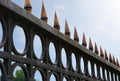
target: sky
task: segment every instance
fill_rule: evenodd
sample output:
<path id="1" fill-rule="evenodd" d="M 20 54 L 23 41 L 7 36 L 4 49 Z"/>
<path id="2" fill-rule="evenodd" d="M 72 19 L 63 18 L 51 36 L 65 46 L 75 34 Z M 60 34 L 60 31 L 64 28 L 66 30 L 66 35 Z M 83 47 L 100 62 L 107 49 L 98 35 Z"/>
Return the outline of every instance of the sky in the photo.
<path id="1" fill-rule="evenodd" d="M 48 24 L 52 26 L 53 26 L 54 20 L 54 13 L 56 10 L 60 24 L 60 30 L 63 34 L 64 33 L 65 25 L 65 20 L 67 20 L 70 28 L 71 33 L 71 37 L 73 40 L 74 32 L 74 27 L 76 27 L 80 40 L 80 43 L 81 45 L 83 32 L 85 33 L 87 41 L 88 42 L 90 37 L 92 40 L 93 44 L 96 42 L 98 46 L 98 49 L 101 45 L 104 51 L 105 49 L 109 55 L 109 52 L 120 60 L 120 41 L 119 43 L 120 37 L 120 0 L 48 0 L 44 0 L 44 2 L 46 9 L 48 17 Z M 40 18 L 41 12 L 41 10 L 42 0 L 31 0 L 32 4 L 33 10 L 32 14 L 38 18 Z M 23 8 L 24 6 L 24 0 L 11 0 L 18 5 Z"/>

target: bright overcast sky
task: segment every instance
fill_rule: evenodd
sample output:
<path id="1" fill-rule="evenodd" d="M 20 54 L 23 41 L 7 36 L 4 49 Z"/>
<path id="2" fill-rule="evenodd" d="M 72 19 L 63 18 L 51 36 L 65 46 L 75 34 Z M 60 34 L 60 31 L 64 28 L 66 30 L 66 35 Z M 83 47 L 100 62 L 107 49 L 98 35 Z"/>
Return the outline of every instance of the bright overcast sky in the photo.
<path id="1" fill-rule="evenodd" d="M 58 15 L 59 20 L 61 27 L 61 32 L 64 32 L 64 27 L 65 19 L 67 19 L 70 29 L 70 30 L 72 34 L 71 38 L 73 38 L 73 29 L 75 25 L 80 38 L 80 44 L 82 40 L 82 35 L 84 31 L 88 42 L 89 36 L 92 40 L 94 45 L 95 41 L 98 45 L 98 47 L 102 46 L 102 48 L 107 50 L 107 53 L 111 52 L 114 56 L 119 58 L 120 61 L 120 57 L 120 21 L 120 0 L 48 0 L 44 0 L 44 2 L 48 16 L 48 23 L 52 26 L 53 26 L 54 12 L 56 11 Z M 39 18 L 40 18 L 41 12 L 41 8 L 42 0 L 31 0 L 33 8 L 33 12 L 32 14 Z M 24 0 L 11 0 L 13 1 L 17 4 L 22 7 L 24 6 Z"/>

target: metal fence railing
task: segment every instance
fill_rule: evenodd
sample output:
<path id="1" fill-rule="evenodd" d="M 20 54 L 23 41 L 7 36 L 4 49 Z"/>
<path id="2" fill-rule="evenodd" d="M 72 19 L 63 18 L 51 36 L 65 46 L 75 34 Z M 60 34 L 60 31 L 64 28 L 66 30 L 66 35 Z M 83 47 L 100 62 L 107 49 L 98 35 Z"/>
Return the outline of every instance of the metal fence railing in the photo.
<path id="1" fill-rule="evenodd" d="M 39 72 L 41 75 L 42 81 L 116 81 L 120 81 L 120 73 L 119 62 L 113 57 L 111 55 L 108 57 L 105 51 L 105 55 L 100 47 L 100 55 L 98 55 L 98 50 L 96 44 L 94 49 L 93 47 L 90 39 L 89 49 L 86 48 L 86 42 L 85 35 L 83 35 L 83 42 L 81 46 L 79 43 L 79 39 L 75 28 L 75 35 L 74 40 L 70 39 L 69 36 L 70 34 L 67 22 L 66 23 L 66 30 L 65 35 L 61 33 L 58 31 L 60 27 L 59 28 L 59 23 L 57 17 L 57 15 L 55 15 L 55 22 L 54 27 L 56 28 L 53 28 L 47 24 L 46 23 L 48 18 L 47 18 L 44 6 L 43 4 L 42 8 L 42 12 L 44 12 L 41 17 L 41 19 L 35 18 L 32 14 L 28 13 L 31 12 L 31 5 L 26 2 L 25 6 L 25 10 L 19 7 L 13 3 L 9 0 L 0 0 L 0 25 L 1 29 L 0 52 L 0 59 L 1 77 L 1 81 L 14 81 L 14 70 L 19 66 L 23 71 L 25 77 L 24 81 L 36 81 L 35 76 L 36 72 Z M 18 34 L 22 32 L 22 35 Z M 20 41 L 25 41 L 21 43 Z M 21 47 L 21 49 L 17 48 Z M 25 11 L 28 10 L 29 12 Z M 39 45 L 38 47 L 36 46 Z M 94 51 L 92 50 L 95 49 Z M 54 80 L 53 79 L 54 76 Z"/>

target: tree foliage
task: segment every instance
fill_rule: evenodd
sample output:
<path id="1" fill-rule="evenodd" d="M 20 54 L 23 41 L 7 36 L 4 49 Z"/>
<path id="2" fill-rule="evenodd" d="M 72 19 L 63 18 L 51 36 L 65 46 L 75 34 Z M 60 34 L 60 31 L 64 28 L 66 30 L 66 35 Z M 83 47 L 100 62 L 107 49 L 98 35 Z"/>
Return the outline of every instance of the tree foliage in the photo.
<path id="1" fill-rule="evenodd" d="M 14 81 L 25 81 L 25 78 L 24 73 L 22 69 L 18 70 L 17 70 L 14 77 Z"/>

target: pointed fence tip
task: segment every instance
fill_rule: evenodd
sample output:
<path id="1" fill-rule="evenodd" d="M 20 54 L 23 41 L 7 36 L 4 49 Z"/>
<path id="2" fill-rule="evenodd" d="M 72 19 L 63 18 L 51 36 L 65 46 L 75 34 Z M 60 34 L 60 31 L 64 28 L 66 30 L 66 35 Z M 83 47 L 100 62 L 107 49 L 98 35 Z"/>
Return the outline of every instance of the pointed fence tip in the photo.
<path id="1" fill-rule="evenodd" d="M 116 66 L 115 58 L 113 55 L 113 64 L 115 64 Z"/>
<path id="2" fill-rule="evenodd" d="M 24 9 L 28 11 L 30 13 L 32 13 L 32 9 L 31 2 L 30 0 L 25 0 Z"/>
<path id="3" fill-rule="evenodd" d="M 90 37 L 89 39 L 89 50 L 93 51 L 93 47 L 92 42 Z"/>
<path id="4" fill-rule="evenodd" d="M 79 39 L 77 31 L 76 32 L 76 27 L 74 27 L 74 40 L 78 42 L 79 42 Z"/>
<path id="5" fill-rule="evenodd" d="M 99 54 L 97 46 L 97 44 L 95 42 L 95 46 L 94 50 L 96 54 Z"/>
<path id="6" fill-rule="evenodd" d="M 120 66 L 119 63 L 118 58 L 116 61 L 117 66 Z"/>
<path id="7" fill-rule="evenodd" d="M 44 4 L 44 2 L 42 2 L 42 6 L 41 15 L 41 19 L 45 22 L 47 23 L 48 21 L 48 19 L 46 11 Z"/>
<path id="8" fill-rule="evenodd" d="M 104 58 L 104 54 L 101 46 L 100 47 L 100 56 Z"/>
<path id="9" fill-rule="evenodd" d="M 57 14 L 55 10 L 54 21 L 54 28 L 57 28 L 55 29 L 60 30 L 60 27 L 57 15 Z"/>
<path id="10" fill-rule="evenodd" d="M 66 34 L 69 38 L 70 36 L 70 32 L 69 27 L 66 19 L 65 22 L 65 36 Z"/>
<path id="11" fill-rule="evenodd" d="M 105 51 L 105 59 L 108 60 L 108 56 L 106 50 Z"/>
<path id="12" fill-rule="evenodd" d="M 109 60 L 112 64 L 113 61 L 111 53 L 109 55 Z"/>
<path id="13" fill-rule="evenodd" d="M 85 38 L 85 33 L 83 31 L 83 35 L 82 44 L 84 47 L 87 47 L 86 36 Z"/>

